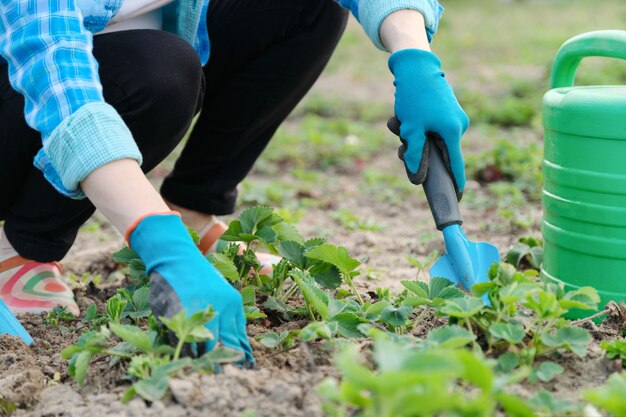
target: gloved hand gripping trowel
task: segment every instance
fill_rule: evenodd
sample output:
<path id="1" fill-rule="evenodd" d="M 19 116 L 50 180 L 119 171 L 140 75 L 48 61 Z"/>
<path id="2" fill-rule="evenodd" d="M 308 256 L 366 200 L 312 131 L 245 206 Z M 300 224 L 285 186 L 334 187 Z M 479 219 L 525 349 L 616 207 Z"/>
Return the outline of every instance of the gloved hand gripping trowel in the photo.
<path id="1" fill-rule="evenodd" d="M 33 341 L 32 337 L 28 333 L 11 312 L 5 303 L 0 299 L 0 334 L 7 334 L 20 337 L 26 344 L 30 345 Z"/>
<path id="2" fill-rule="evenodd" d="M 437 229 L 443 232 L 446 252 L 430 269 L 430 277 L 443 277 L 468 290 L 476 283 L 488 281 L 488 269 L 495 262 L 500 262 L 499 250 L 493 245 L 485 242 L 476 243 L 469 240 L 461 229 L 462 220 L 454 185 L 443 159 L 442 152 L 434 138 L 428 137 L 427 142 L 429 159 L 427 173 L 423 186 Z M 400 132 L 398 119 L 392 118 L 388 124 L 389 129 L 398 136 Z M 483 301 L 489 305 L 489 300 L 485 294 Z"/>

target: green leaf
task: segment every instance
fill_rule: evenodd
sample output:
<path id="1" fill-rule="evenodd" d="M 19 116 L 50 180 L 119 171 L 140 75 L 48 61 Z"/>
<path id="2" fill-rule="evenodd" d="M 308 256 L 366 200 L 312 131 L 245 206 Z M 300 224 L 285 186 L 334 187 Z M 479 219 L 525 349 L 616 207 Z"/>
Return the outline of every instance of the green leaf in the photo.
<path id="1" fill-rule="evenodd" d="M 347 312 L 334 315 L 331 320 L 332 322 L 336 322 L 338 326 L 337 332 L 342 336 L 346 338 L 360 338 L 364 336 L 362 332 L 358 328 L 359 325 L 363 323 L 368 323 L 368 320 L 359 317 L 354 313 Z"/>
<path id="2" fill-rule="evenodd" d="M 514 266 L 508 263 L 494 263 L 490 268 L 488 274 L 490 279 L 498 283 L 502 286 L 508 285 L 514 282 L 514 278 L 517 272 Z"/>
<path id="3" fill-rule="evenodd" d="M 293 241 L 302 244 L 304 240 L 296 228 L 291 224 L 285 221 L 283 221 L 272 226 L 276 233 L 277 233 L 277 237 L 281 242 L 286 241 Z"/>
<path id="4" fill-rule="evenodd" d="M 107 351 L 123 355 L 132 355 L 137 353 L 137 349 L 133 345 L 125 341 L 123 341 L 118 343 Z M 111 366 L 120 362 L 118 361 L 122 359 L 118 357 L 113 357 L 110 362 Z"/>
<path id="5" fill-rule="evenodd" d="M 269 227 L 264 227 L 259 229 L 255 234 L 260 240 L 268 244 L 272 244 L 277 241 L 278 234 L 273 228 L 268 226 Z"/>
<path id="6" fill-rule="evenodd" d="M 244 315 L 246 319 L 246 320 L 251 321 L 256 320 L 263 319 L 267 317 L 267 315 L 260 311 L 260 310 L 257 306 L 253 306 L 247 305 L 248 306 L 244 306 Z"/>
<path id="7" fill-rule="evenodd" d="M 499 298 L 505 306 L 511 305 L 526 297 L 527 294 L 535 288 L 535 286 L 530 284 L 514 282 L 501 288 L 498 292 L 498 296 Z"/>
<path id="8" fill-rule="evenodd" d="M 520 358 L 516 353 L 512 352 L 506 352 L 498 357 L 498 364 L 497 369 L 504 373 L 509 373 L 519 366 L 520 362 Z"/>
<path id="9" fill-rule="evenodd" d="M 229 223 L 228 229 L 220 236 L 220 240 L 225 241 L 238 241 L 242 240 L 241 235 L 244 234 L 241 222 L 238 220 L 234 220 Z"/>
<path id="10" fill-rule="evenodd" d="M 503 392 L 495 392 L 495 397 L 505 411 L 507 416 L 512 417 L 538 417 L 536 413 L 527 405 L 527 400 L 511 394 Z"/>
<path id="11" fill-rule="evenodd" d="M 445 278 L 439 277 L 434 277 L 430 279 L 428 286 L 428 298 L 433 301 L 458 298 L 466 296 L 461 290 L 457 288 L 455 284 L 449 280 Z"/>
<path id="12" fill-rule="evenodd" d="M 396 307 L 392 305 L 389 305 L 382 310 L 380 317 L 384 322 L 394 327 L 398 327 L 406 323 L 408 318 L 412 312 L 413 308 L 409 306 L 404 306 Z"/>
<path id="13" fill-rule="evenodd" d="M 96 318 L 97 314 L 97 305 L 94 303 L 89 306 L 85 311 L 85 318 L 83 318 L 87 321 L 92 321 Z"/>
<path id="14" fill-rule="evenodd" d="M 424 305 L 428 305 L 430 306 L 434 304 L 432 301 L 426 298 L 421 297 L 417 296 L 409 296 L 402 300 L 401 305 L 405 306 L 404 305 L 412 307 L 416 307 Z"/>
<path id="15" fill-rule="evenodd" d="M 147 277 L 146 271 L 146 267 L 144 263 L 141 259 L 137 258 L 138 259 L 132 259 L 129 263 L 129 272 L 130 278 L 134 281 L 141 281 Z"/>
<path id="16" fill-rule="evenodd" d="M 444 305 L 439 308 L 439 312 L 448 316 L 466 319 L 475 315 L 484 307 L 484 302 L 480 299 L 472 297 L 465 297 L 461 298 L 456 298 L 449 300 L 445 300 Z"/>
<path id="17" fill-rule="evenodd" d="M 94 354 L 88 351 L 83 351 L 73 356 L 68 368 L 70 375 L 74 376 L 74 377 L 79 385 L 82 385 L 84 381 L 87 374 L 88 366 Z"/>
<path id="18" fill-rule="evenodd" d="M 581 411 L 578 405 L 572 402 L 559 398 L 555 398 L 547 391 L 543 390 L 529 400 L 529 404 L 535 408 L 538 411 L 553 413 L 561 413 L 575 411 Z"/>
<path id="19" fill-rule="evenodd" d="M 290 273 L 291 278 L 295 281 L 309 306 L 312 310 L 319 314 L 323 321 L 329 317 L 328 296 L 323 290 L 316 286 L 315 282 L 311 277 L 307 271 L 303 271 L 298 269 L 294 269 Z"/>
<path id="20" fill-rule="evenodd" d="M 610 341 L 602 340 L 600 346 L 601 348 L 606 351 L 606 355 L 608 359 L 614 359 L 618 358 L 623 360 L 626 359 L 626 340 L 616 340 Z"/>
<path id="21" fill-rule="evenodd" d="M 334 297 L 329 297 L 328 301 L 329 313 L 329 320 L 331 320 L 337 315 L 343 312 L 352 312 L 352 308 L 347 301 L 333 298 Z"/>
<path id="22" fill-rule="evenodd" d="M 127 302 L 120 294 L 116 294 L 116 295 L 107 300 L 106 307 L 107 314 L 110 320 L 115 323 L 119 323 L 127 304 Z"/>
<path id="23" fill-rule="evenodd" d="M 284 331 L 279 334 L 274 332 L 265 333 L 255 338 L 258 342 L 267 348 L 273 349 L 279 346 L 287 337 L 289 333 L 288 331 Z"/>
<path id="24" fill-rule="evenodd" d="M 377 320 L 380 316 L 383 310 L 387 307 L 391 305 L 389 301 L 384 299 L 368 306 L 365 311 L 365 315 L 366 319 L 371 320 Z"/>
<path id="25" fill-rule="evenodd" d="M 325 244 L 327 240 L 326 238 L 320 237 L 314 237 L 304 242 L 304 245 L 306 249 L 308 249 Z"/>
<path id="26" fill-rule="evenodd" d="M 464 366 L 462 377 L 467 381 L 480 388 L 485 392 L 490 392 L 494 382 L 494 375 L 492 369 L 492 364 L 485 361 L 484 358 L 478 356 L 474 353 L 467 350 L 461 350 L 457 352 L 457 356 Z"/>
<path id="27" fill-rule="evenodd" d="M 231 282 L 236 282 L 240 280 L 239 273 L 232 259 L 230 259 L 227 255 L 220 253 L 207 253 L 206 257 L 209 261 L 225 278 Z"/>
<path id="28" fill-rule="evenodd" d="M 518 244 L 512 248 L 506 253 L 505 257 L 505 261 L 513 266 L 518 267 L 521 261 L 528 252 L 530 248 L 525 244 Z"/>
<path id="29" fill-rule="evenodd" d="M 132 260 L 135 259 L 139 259 L 139 256 L 130 248 L 126 246 L 116 252 L 112 255 L 112 259 L 116 262 L 120 263 L 127 264 Z"/>
<path id="30" fill-rule="evenodd" d="M 132 307 L 128 313 L 127 311 L 128 316 L 134 319 L 142 318 L 147 317 L 151 314 L 150 297 L 150 292 L 149 287 L 145 286 L 136 289 L 132 295 Z M 129 310 L 128 308 L 125 310 Z"/>
<path id="31" fill-rule="evenodd" d="M 109 327 L 113 333 L 139 350 L 146 353 L 150 353 L 152 350 L 152 342 L 147 332 L 146 332 L 135 326 L 110 323 Z"/>
<path id="32" fill-rule="evenodd" d="M 333 265 L 329 263 L 325 262 L 321 262 L 316 265 L 312 267 L 309 271 L 311 275 L 319 285 L 325 288 L 330 289 L 335 289 L 339 287 L 342 283 L 342 279 L 339 270 Z"/>
<path id="33" fill-rule="evenodd" d="M 240 216 L 241 227 L 243 232 L 249 234 L 254 234 L 258 226 L 265 220 L 271 217 L 274 213 L 272 208 L 265 206 L 259 206 L 255 207 L 249 208 L 243 211 Z"/>
<path id="34" fill-rule="evenodd" d="M 443 348 L 454 349 L 462 347 L 476 340 L 476 336 L 468 330 L 457 325 L 450 325 L 445 327 L 440 327 L 430 331 L 426 338 L 426 342 L 430 345 Z"/>
<path id="35" fill-rule="evenodd" d="M 564 368 L 558 364 L 554 362 L 550 361 L 545 361 L 540 364 L 537 368 L 533 370 L 529 379 L 532 383 L 535 378 L 536 378 L 544 382 L 548 382 L 558 375 L 562 374 L 564 372 Z"/>
<path id="36" fill-rule="evenodd" d="M 192 240 L 196 246 L 199 244 L 200 240 L 200 236 L 199 236 L 197 231 L 194 229 L 190 227 L 186 226 L 187 231 Z"/>
<path id="37" fill-rule="evenodd" d="M 255 291 L 253 287 L 246 287 L 241 290 L 241 294 L 244 307 L 245 306 L 252 306 L 256 305 L 256 298 Z"/>
<path id="38" fill-rule="evenodd" d="M 401 283 L 408 290 L 419 297 L 425 298 L 429 298 L 429 287 L 427 283 L 417 280 L 410 281 L 406 280 L 402 280 Z"/>
<path id="39" fill-rule="evenodd" d="M 552 292 L 541 289 L 526 294 L 524 305 L 527 307 L 532 309 L 542 319 L 559 317 L 567 312 L 560 307 L 556 294 Z"/>
<path id="40" fill-rule="evenodd" d="M 360 265 L 359 261 L 349 256 L 347 249 L 341 246 L 336 246 L 328 244 L 324 244 L 310 249 L 304 253 L 306 257 L 327 262 L 335 266 L 343 273 L 348 274 L 356 269 Z"/>
<path id="41" fill-rule="evenodd" d="M 290 307 L 283 301 L 275 297 L 270 296 L 263 304 L 263 308 L 281 313 L 287 313 L 290 311 Z"/>
<path id="42" fill-rule="evenodd" d="M 286 241 L 282 240 L 279 244 L 277 248 L 280 255 L 284 258 L 288 260 L 297 267 L 301 269 L 306 269 L 307 265 L 307 260 L 304 255 L 305 247 L 298 242 L 294 241 Z"/>
<path id="43" fill-rule="evenodd" d="M 319 339 L 330 340 L 334 337 L 338 330 L 338 326 L 336 322 L 312 322 L 299 331 L 299 337 L 303 342 L 311 342 Z"/>
<path id="44" fill-rule="evenodd" d="M 64 359 L 69 359 L 76 353 L 85 350 L 94 353 L 101 353 L 108 345 L 110 336 L 110 332 L 106 327 L 102 327 L 99 332 L 93 331 L 82 334 L 75 345 L 69 346 L 62 351 L 61 354 Z"/>
<path id="45" fill-rule="evenodd" d="M 154 402 L 159 400 L 163 398 L 169 386 L 169 379 L 166 374 L 165 376 L 151 377 L 147 379 L 136 382 L 133 386 L 135 393 L 139 395 L 146 400 Z"/>
<path id="46" fill-rule="evenodd" d="M 213 333 L 209 329 L 204 326 L 198 326 L 191 329 L 191 330 L 185 340 L 188 343 L 196 343 L 214 339 Z"/>
<path id="47" fill-rule="evenodd" d="M 411 360 L 415 359 L 418 354 L 408 345 L 404 345 L 390 340 L 380 339 L 375 342 L 372 356 L 380 373 L 395 372 L 406 369 L 407 365 Z"/>
<path id="48" fill-rule="evenodd" d="M 525 332 L 522 326 L 520 325 L 509 323 L 497 323 L 491 325 L 489 328 L 489 333 L 497 339 L 501 339 L 505 340 L 511 344 L 515 344 L 519 343 L 523 340 L 525 336 Z"/>
<path id="49" fill-rule="evenodd" d="M 617 417 L 626 417 L 626 373 L 623 372 L 620 374 L 615 373 L 610 376 L 605 384 L 597 388 L 585 391 L 583 394 L 583 398 L 598 407 L 612 414 Z"/>
<path id="50" fill-rule="evenodd" d="M 213 335 L 205 326 L 208 322 L 212 320 L 215 315 L 214 309 L 210 306 L 205 309 L 197 312 L 187 317 L 186 310 L 183 310 L 169 319 L 165 317 L 158 317 L 167 328 L 174 332 L 178 339 L 182 340 L 186 343 L 196 343 L 212 339 Z"/>
<path id="51" fill-rule="evenodd" d="M 531 267 L 536 269 L 540 269 L 541 266 L 543 261 L 543 248 L 541 247 L 531 247 L 529 253 L 529 262 Z"/>
<path id="52" fill-rule="evenodd" d="M 471 288 L 471 292 L 472 296 L 480 298 L 481 297 L 486 294 L 493 288 L 496 286 L 494 282 L 488 281 L 490 282 L 482 282 L 474 284 Z"/>
<path id="53" fill-rule="evenodd" d="M 600 297 L 596 290 L 591 287 L 583 287 L 574 291 L 570 291 L 566 293 L 564 298 L 559 301 L 560 306 L 565 309 L 570 309 L 574 308 L 586 310 L 597 310 L 598 304 L 600 301 Z"/>
<path id="54" fill-rule="evenodd" d="M 199 358 L 194 360 L 192 370 L 195 371 L 201 370 L 213 373 L 218 369 L 218 365 L 228 363 L 234 363 L 244 359 L 244 353 L 238 350 L 229 347 L 219 346 L 206 353 Z"/>
<path id="55" fill-rule="evenodd" d="M 126 390 L 120 399 L 120 402 L 124 404 L 128 402 L 132 399 L 137 395 L 137 392 L 134 386 L 131 386 L 130 388 Z"/>
<path id="56" fill-rule="evenodd" d="M 587 350 L 587 346 L 591 340 L 591 336 L 587 330 L 579 327 L 566 326 L 558 329 L 554 333 L 545 334 L 541 337 L 541 341 L 547 346 L 552 347 L 563 348 L 573 352 L 580 357 L 585 357 Z"/>

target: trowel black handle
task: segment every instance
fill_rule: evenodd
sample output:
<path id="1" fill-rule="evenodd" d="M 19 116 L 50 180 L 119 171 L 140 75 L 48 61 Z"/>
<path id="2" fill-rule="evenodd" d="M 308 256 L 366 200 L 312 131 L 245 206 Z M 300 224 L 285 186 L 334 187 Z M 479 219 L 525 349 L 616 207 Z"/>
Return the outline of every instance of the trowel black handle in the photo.
<path id="1" fill-rule="evenodd" d="M 444 163 L 442 152 L 433 138 L 429 137 L 428 139 L 429 162 L 427 174 L 423 187 L 434 219 L 438 230 L 442 230 L 446 227 L 453 224 L 462 224 L 462 219 L 455 189 L 451 176 Z"/>

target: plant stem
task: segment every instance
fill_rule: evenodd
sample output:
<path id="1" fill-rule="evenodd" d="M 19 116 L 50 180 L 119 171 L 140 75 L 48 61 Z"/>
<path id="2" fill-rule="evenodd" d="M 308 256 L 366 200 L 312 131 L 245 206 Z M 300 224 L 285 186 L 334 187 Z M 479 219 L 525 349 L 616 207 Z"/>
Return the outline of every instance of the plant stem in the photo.
<path id="1" fill-rule="evenodd" d="M 180 356 L 184 342 L 185 337 L 181 338 L 179 338 L 176 348 L 173 360 L 178 360 Z"/>
<path id="2" fill-rule="evenodd" d="M 473 328 L 469 319 L 467 319 L 466 323 L 468 330 L 472 333 L 474 333 Z"/>
<path id="3" fill-rule="evenodd" d="M 294 283 L 279 299 L 286 302 L 290 297 L 294 295 L 298 288 L 298 286 Z"/>
<path id="4" fill-rule="evenodd" d="M 607 314 L 611 311 L 608 309 L 604 309 L 606 310 L 601 311 L 590 316 L 589 317 L 570 322 L 570 325 L 575 326 L 576 326 Z"/>
<path id="5" fill-rule="evenodd" d="M 353 293 L 357 298 L 360 304 L 363 305 L 364 303 L 353 282 L 349 272 L 345 271 L 343 273 L 345 281 L 347 282 Z"/>
<path id="6" fill-rule="evenodd" d="M 532 346 L 536 347 L 538 342 L 539 342 L 540 335 L 543 329 L 544 325 L 543 319 L 539 318 L 537 323 L 537 327 L 534 334 L 533 333 Z"/>
<path id="7" fill-rule="evenodd" d="M 125 354 L 108 350 L 104 350 L 102 353 L 107 355 L 114 356 L 126 359 L 132 359 L 133 357 L 133 356 L 129 354 Z"/>
<path id="8" fill-rule="evenodd" d="M 312 321 L 316 321 L 316 319 L 312 310 L 309 305 L 305 298 L 305 306 L 310 317 Z"/>

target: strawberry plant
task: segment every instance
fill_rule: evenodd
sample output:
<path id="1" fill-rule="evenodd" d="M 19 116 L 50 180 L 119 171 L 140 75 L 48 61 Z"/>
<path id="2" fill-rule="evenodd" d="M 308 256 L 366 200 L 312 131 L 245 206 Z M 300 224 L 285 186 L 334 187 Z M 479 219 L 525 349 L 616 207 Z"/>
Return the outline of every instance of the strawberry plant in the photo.
<path id="1" fill-rule="evenodd" d="M 522 237 L 515 246 L 508 251 L 505 258 L 506 262 L 517 268 L 522 267 L 526 269 L 530 268 L 538 270 L 540 269 L 543 258 L 543 242 L 539 239 L 532 237 Z"/>
<path id="2" fill-rule="evenodd" d="M 512 375 L 505 379 L 497 378 L 492 364 L 480 354 L 461 349 L 447 348 L 442 345 L 418 347 L 413 344 L 399 342 L 383 336 L 377 338 L 371 353 L 371 361 L 362 361 L 362 350 L 350 345 L 337 356 L 336 363 L 342 377 L 341 381 L 331 378 L 324 380 L 318 387 L 318 392 L 325 400 L 324 409 L 327 414 L 334 417 L 357 415 L 364 417 L 431 416 L 451 416 L 468 415 L 485 417 L 495 415 L 496 409 L 502 408 L 511 416 L 534 416 L 533 411 L 519 398 L 505 391 L 506 385 L 522 378 L 523 374 Z"/>
<path id="3" fill-rule="evenodd" d="M 123 361 L 128 364 L 127 377 L 134 382 L 121 399 L 125 402 L 138 395 L 149 401 L 155 401 L 161 399 L 167 391 L 170 376 L 186 368 L 196 371 L 214 372 L 221 363 L 235 362 L 241 360 L 243 354 L 230 348 L 219 347 L 197 358 L 181 357 L 185 344 L 203 342 L 214 337 L 204 325 L 214 317 L 214 313 L 210 307 L 187 317 L 184 310 L 169 319 L 162 317 L 160 319 L 164 326 L 176 336 L 177 344 L 173 348 L 169 343 L 169 339 L 157 325 L 154 317 L 150 317 L 150 326 L 148 330 L 144 330 L 134 325 L 112 321 L 98 330 L 82 334 L 76 344 L 62 350 L 62 357 L 69 360 L 69 372 L 80 385 L 85 382 L 89 364 L 96 355 L 109 356 L 113 365 Z M 122 311 L 121 307 L 115 311 Z"/>
<path id="4" fill-rule="evenodd" d="M 600 345 L 601 348 L 606 351 L 606 357 L 610 359 L 618 359 L 623 362 L 626 358 L 626 340 L 616 339 L 618 340 L 609 341 L 603 340 Z"/>
<path id="5" fill-rule="evenodd" d="M 439 314 L 449 316 L 449 323 L 463 326 L 469 331 L 478 334 L 479 338 L 474 343 L 486 344 L 487 352 L 501 352 L 498 367 L 502 370 L 511 371 L 521 366 L 531 366 L 529 377 L 530 382 L 549 381 L 563 372 L 563 368 L 554 362 L 544 361 L 533 368 L 536 358 L 547 358 L 557 351 L 568 350 L 580 357 L 584 356 L 591 337 L 586 329 L 569 325 L 563 317 L 570 308 L 592 310 L 597 308 L 599 297 L 595 291 L 588 287 L 565 293 L 561 287 L 536 281 L 533 277 L 536 273 L 531 270 L 521 273 L 508 264 L 498 264 L 490 268 L 490 282 L 474 285 L 473 292 L 477 297 L 487 293 L 491 302 L 491 306 L 485 306 L 481 299 L 464 295 L 435 303 L 431 303 Z"/>

